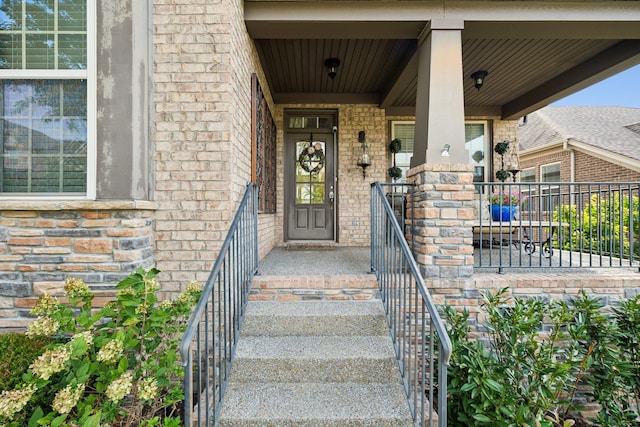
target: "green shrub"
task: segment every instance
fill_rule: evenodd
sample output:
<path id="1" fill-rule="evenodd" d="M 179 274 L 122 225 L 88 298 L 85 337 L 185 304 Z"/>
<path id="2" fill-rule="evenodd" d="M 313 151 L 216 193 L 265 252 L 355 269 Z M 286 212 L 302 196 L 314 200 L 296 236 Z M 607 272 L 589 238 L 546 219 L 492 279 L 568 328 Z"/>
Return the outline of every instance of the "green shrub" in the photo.
<path id="1" fill-rule="evenodd" d="M 626 258 L 640 256 L 640 246 L 637 239 L 640 234 L 640 198 L 617 192 L 608 197 L 595 194 L 590 197 L 589 201 L 580 213 L 575 205 L 563 205 L 558 207 L 553 214 L 553 220 L 570 223 L 571 235 L 565 230 L 559 230 L 564 233 L 561 240 L 563 249 L 579 250 L 587 252 L 591 251 L 604 254 Z M 559 240 L 553 243 L 557 248 Z M 631 234 L 633 241 L 629 240 Z"/>
<path id="2" fill-rule="evenodd" d="M 44 337 L 37 337 L 31 338 L 21 333 L 8 333 L 6 334 L 0 334 L 0 391 L 11 389 L 21 382 L 22 375 L 33 361 L 42 353 L 45 346 L 51 343 L 51 339 Z"/>
<path id="3" fill-rule="evenodd" d="M 556 413 L 575 384 L 575 379 L 581 369 L 583 358 L 579 351 L 580 347 L 565 339 L 571 335 L 581 335 L 581 325 L 568 326 L 572 313 L 565 303 L 553 301 L 547 302 L 535 299 L 508 298 L 507 288 L 495 294 L 485 293 L 483 307 L 488 315 L 484 326 L 487 332 L 488 341 L 485 345 L 472 335 L 468 320 L 469 314 L 466 309 L 459 313 L 451 307 L 445 307 L 444 312 L 453 346 L 453 353 L 448 374 L 449 393 L 448 418 L 450 426 L 493 426 L 498 427 L 521 426 L 553 426 L 552 415 Z"/>
<path id="4" fill-rule="evenodd" d="M 495 294 L 485 293 L 482 307 L 487 319 L 479 328 L 487 342 L 480 341 L 477 332 L 470 329 L 469 312 L 465 309 L 460 313 L 450 306 L 444 306 L 444 316 L 453 347 L 453 352 L 448 371 L 448 426 L 540 426 L 545 427 L 571 425 L 573 421 L 569 415 L 573 409 L 578 409 L 576 391 L 578 384 L 587 384 L 593 401 L 603 406 L 594 422 L 606 427 L 624 427 L 637 426 L 640 410 L 640 296 L 624 301 L 614 309 L 606 310 L 601 300 L 582 292 L 568 303 L 530 299 L 509 298 L 507 289 L 502 289 Z"/>
<path id="5" fill-rule="evenodd" d="M 33 361 L 44 352 L 44 347 L 52 343 L 52 339 L 48 337 L 29 337 L 21 333 L 9 333 L 5 334 L 0 334 L 0 391 L 10 390 L 22 383 L 22 375 L 26 372 Z M 51 404 L 53 397 L 49 389 L 37 391 L 25 408 L 24 413 L 32 412 L 38 407 L 47 407 Z M 16 421 L 26 425 L 27 418 L 26 415 L 18 416 Z"/>
<path id="6" fill-rule="evenodd" d="M 603 406 L 596 421 L 601 425 L 612 427 L 636 426 L 635 420 L 640 414 L 636 401 L 640 394 L 640 359 L 639 353 L 640 319 L 640 296 L 623 302 L 621 307 L 610 313 L 603 312 L 604 305 L 600 299 L 592 298 L 581 292 L 579 296 L 572 301 L 576 315 L 584 318 L 587 326 L 585 336 L 580 343 L 584 348 L 591 347 L 590 368 L 584 379 L 590 387 L 593 399 Z"/>
<path id="7" fill-rule="evenodd" d="M 200 285 L 192 282 L 176 300 L 159 302 L 156 293 L 159 287 L 155 277 L 159 270 L 138 270 L 117 285 L 117 298 L 96 312 L 92 307 L 93 295 L 85 283 L 77 279 L 67 279 L 65 291 L 70 303 L 62 304 L 47 294 L 42 297 L 31 312 L 39 318 L 28 327 L 27 336 L 60 336 L 66 339 L 47 346 L 45 351 L 31 364 L 20 385 L 0 394 L 0 425 L 15 427 L 23 425 L 15 415 L 29 413 L 29 427 L 39 425 L 96 427 L 108 424 L 112 426 L 180 426 L 179 402 L 182 398 L 182 368 L 179 362 L 178 344 L 192 308 L 200 296 Z M 31 411 L 26 405 L 39 390 L 49 390 L 51 401 L 50 407 L 40 406 Z"/>

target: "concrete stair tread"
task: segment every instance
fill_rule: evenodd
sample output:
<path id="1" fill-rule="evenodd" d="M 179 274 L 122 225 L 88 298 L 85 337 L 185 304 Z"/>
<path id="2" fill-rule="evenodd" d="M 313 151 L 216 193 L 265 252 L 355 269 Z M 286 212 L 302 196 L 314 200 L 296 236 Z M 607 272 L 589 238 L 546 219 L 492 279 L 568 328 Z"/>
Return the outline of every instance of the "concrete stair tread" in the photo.
<path id="1" fill-rule="evenodd" d="M 394 358 L 393 348 L 389 338 L 380 336 L 351 336 L 347 337 L 341 336 L 283 336 L 271 337 L 243 336 L 239 342 L 236 352 L 236 360 L 242 358 L 263 359 L 286 358 L 301 358 L 316 359 L 320 358 L 343 359 L 366 358 Z"/>
<path id="2" fill-rule="evenodd" d="M 389 337 L 376 336 L 354 337 L 330 336 L 314 336 L 312 337 L 243 337 L 238 344 L 230 381 L 247 383 L 264 382 L 347 382 L 352 381 L 365 383 L 397 381 L 400 374 Z"/>
<path id="3" fill-rule="evenodd" d="M 307 301 L 291 302 L 269 301 L 252 301 L 247 308 L 247 312 L 242 331 L 243 337 L 252 336 L 326 335 L 330 336 L 337 335 L 349 336 L 360 335 L 373 335 L 388 336 L 389 332 L 384 315 L 382 303 L 378 300 L 372 301 Z"/>
<path id="4" fill-rule="evenodd" d="M 248 426 L 348 426 L 413 426 L 410 416 L 406 397 L 400 384 L 313 383 L 264 383 L 266 384 L 245 385 L 229 384 L 225 397 L 225 409 L 219 425 L 223 427 Z"/>
<path id="5" fill-rule="evenodd" d="M 300 317 L 305 316 L 348 315 L 384 315 L 383 306 L 379 300 L 371 300 L 369 301 L 298 301 L 294 302 L 284 301 L 253 301 L 247 308 L 247 315 L 252 316 L 256 315 L 288 316 L 295 316 Z"/>
<path id="6" fill-rule="evenodd" d="M 248 306 L 225 395 L 219 427 L 323 427 L 408 427 L 413 425 L 381 301 L 325 301 L 251 301 Z"/>

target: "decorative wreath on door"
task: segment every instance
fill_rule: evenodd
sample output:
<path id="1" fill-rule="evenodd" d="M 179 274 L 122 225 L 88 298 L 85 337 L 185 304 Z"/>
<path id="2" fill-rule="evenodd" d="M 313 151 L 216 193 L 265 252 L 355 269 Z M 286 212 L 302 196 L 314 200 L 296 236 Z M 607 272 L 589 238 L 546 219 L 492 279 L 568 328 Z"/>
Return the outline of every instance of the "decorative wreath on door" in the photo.
<path id="1" fill-rule="evenodd" d="M 310 145 L 301 152 L 298 158 L 298 162 L 303 169 L 307 172 L 314 174 L 319 172 L 324 167 L 326 158 L 324 152 L 323 152 L 321 143 L 317 142 L 314 146 L 310 141 Z"/>

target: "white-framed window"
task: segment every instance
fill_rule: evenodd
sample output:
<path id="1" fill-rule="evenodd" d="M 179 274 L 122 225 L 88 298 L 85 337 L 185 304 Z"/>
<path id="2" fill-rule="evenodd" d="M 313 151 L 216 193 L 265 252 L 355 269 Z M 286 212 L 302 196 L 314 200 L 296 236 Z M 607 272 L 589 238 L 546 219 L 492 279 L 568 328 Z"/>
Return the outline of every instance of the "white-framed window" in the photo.
<path id="1" fill-rule="evenodd" d="M 535 167 L 530 167 L 532 168 L 527 168 L 522 170 L 520 173 L 520 181 L 524 183 L 534 182 L 536 181 L 535 172 Z"/>
<path id="2" fill-rule="evenodd" d="M 560 161 L 555 163 L 540 165 L 541 183 L 551 183 L 547 185 L 542 185 L 541 192 L 541 199 L 542 211 L 547 212 L 552 212 L 560 203 L 560 188 L 558 184 L 561 180 L 561 165 Z"/>
<path id="3" fill-rule="evenodd" d="M 465 124 L 465 143 L 469 153 L 469 162 L 474 165 L 474 182 L 483 182 L 488 181 L 489 172 L 487 155 L 488 145 L 488 123 L 485 121 L 467 121 Z M 396 166 L 400 168 L 403 172 L 403 177 L 396 182 L 405 182 L 406 177 L 406 173 L 409 168 L 411 158 L 413 154 L 415 127 L 415 121 L 391 121 L 391 139 L 397 139 L 401 140 L 402 147 L 400 152 L 396 154 Z"/>
<path id="4" fill-rule="evenodd" d="M 541 171 L 541 182 L 560 182 L 561 180 L 560 169 L 561 171 L 561 165 L 560 161 L 555 163 L 541 165 L 540 169 Z"/>
<path id="5" fill-rule="evenodd" d="M 474 165 L 473 182 L 488 182 L 490 169 L 488 166 L 488 160 L 487 156 L 488 148 L 488 125 L 486 121 L 465 121 L 465 144 L 469 154 L 469 162 Z"/>
<path id="6" fill-rule="evenodd" d="M 0 197 L 67 197 L 95 198 L 96 139 L 95 134 L 95 95 L 96 91 L 95 64 L 95 0 L 0 0 Z"/>
<path id="7" fill-rule="evenodd" d="M 396 166 L 402 170 L 402 177 L 396 180 L 397 183 L 405 183 L 408 169 L 409 171 L 411 158 L 413 154 L 414 145 L 415 125 L 415 121 L 393 121 L 391 124 L 391 139 L 399 139 L 401 142 L 401 150 L 395 156 Z"/>

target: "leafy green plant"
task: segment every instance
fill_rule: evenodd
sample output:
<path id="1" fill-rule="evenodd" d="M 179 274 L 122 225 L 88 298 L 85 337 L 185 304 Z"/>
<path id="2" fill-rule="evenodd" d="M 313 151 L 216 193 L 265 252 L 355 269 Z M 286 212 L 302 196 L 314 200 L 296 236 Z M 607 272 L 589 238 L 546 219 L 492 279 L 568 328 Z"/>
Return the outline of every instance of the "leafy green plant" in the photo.
<path id="1" fill-rule="evenodd" d="M 551 414 L 557 413 L 558 406 L 568 404 L 563 398 L 569 394 L 583 365 L 584 355 L 576 341 L 566 339 L 571 336 L 580 337 L 583 333 L 584 325 L 580 323 L 570 323 L 572 315 L 568 306 L 562 302 L 527 299 L 509 298 L 507 288 L 493 294 L 485 293 L 483 305 L 487 318 L 484 324 L 488 339 L 486 344 L 475 338 L 469 325 L 469 314 L 466 309 L 459 313 L 451 307 L 445 307 L 444 312 L 453 346 L 453 354 L 449 370 L 449 395 L 448 418 L 450 426 L 554 426 Z"/>
<path id="2" fill-rule="evenodd" d="M 52 339 L 48 337 L 29 337 L 22 333 L 8 333 L 6 334 L 0 334 L 0 391 L 10 390 L 22 383 L 22 376 L 28 369 L 31 363 L 44 352 L 44 347 L 52 343 Z M 46 390 L 38 390 L 29 402 L 23 412 L 26 413 L 32 412 L 39 406 L 46 406 L 51 404 L 52 398 L 49 388 Z M 26 424 L 27 422 L 27 416 L 23 414 L 17 417 L 17 421 Z"/>
<path id="3" fill-rule="evenodd" d="M 640 416 L 640 294 L 634 298 L 622 302 L 619 308 L 614 308 L 614 316 L 619 329 L 621 339 L 619 343 L 623 359 L 627 361 L 627 373 L 625 377 L 629 383 L 629 387 L 632 393 L 629 396 L 630 406 L 634 405 L 634 411 L 636 416 Z"/>
<path id="4" fill-rule="evenodd" d="M 640 246 L 637 241 L 640 234 L 640 198 L 614 192 L 610 197 L 605 197 L 598 194 L 593 194 L 580 213 L 575 205 L 564 205 L 554 212 L 552 220 L 565 222 L 571 225 L 572 235 L 562 235 L 563 248 L 568 249 L 586 251 L 625 257 L 632 256 L 636 257 L 640 256 Z M 634 247 L 631 246 L 630 236 L 633 236 Z"/>
<path id="5" fill-rule="evenodd" d="M 611 427 L 619 427 L 635 425 L 635 420 L 640 413 L 632 409 L 632 403 L 638 396 L 638 375 L 640 366 L 638 356 L 637 340 L 640 333 L 640 298 L 636 298 L 623 303 L 620 309 L 616 310 L 616 316 L 609 315 L 603 312 L 604 305 L 600 299 L 590 297 L 583 291 L 571 302 L 577 315 L 585 319 L 586 333 L 580 343 L 583 347 L 592 346 L 592 351 L 589 371 L 584 379 L 590 387 L 592 396 L 602 407 L 597 420 L 599 424 Z"/>
<path id="6" fill-rule="evenodd" d="M 179 401 L 183 398 L 181 383 L 183 372 L 179 361 L 178 344 L 192 308 L 198 300 L 201 287 L 194 282 L 175 300 L 159 301 L 156 294 L 159 288 L 156 276 L 159 271 L 139 269 L 117 285 L 117 298 L 96 312 L 92 308 L 93 294 L 82 280 L 68 278 L 65 288 L 68 304 L 64 304 L 45 294 L 31 312 L 39 318 L 28 327 L 27 336 L 50 336 L 65 337 L 64 341 L 49 345 L 44 353 L 32 363 L 21 384 L 0 394 L 0 425 L 15 427 L 22 425 L 13 417 L 23 411 L 35 392 L 57 384 L 57 388 L 50 407 L 38 407 L 31 414 L 28 425 L 75 426 L 150 426 L 154 425 L 181 426 Z"/>
<path id="7" fill-rule="evenodd" d="M 506 181 L 509 178 L 510 174 L 505 168 L 504 160 L 504 156 L 509 150 L 509 145 L 510 145 L 509 141 L 502 141 L 504 142 L 497 143 L 494 148 L 495 152 L 500 155 L 501 163 L 501 168 L 496 171 L 496 178 L 502 182 Z"/>
<path id="8" fill-rule="evenodd" d="M 388 173 L 391 178 L 395 180 L 396 179 L 398 179 L 402 177 L 402 170 L 401 168 L 396 166 L 391 166 L 393 167 L 388 168 Z"/>
<path id="9" fill-rule="evenodd" d="M 444 315 L 453 347 L 453 353 L 448 372 L 449 380 L 448 389 L 449 397 L 448 418 L 450 426 L 516 426 L 567 427 L 575 424 L 574 420 L 586 421 L 572 415 L 584 398 L 602 405 L 597 417 L 594 421 L 598 425 L 610 427 L 637 427 L 640 410 L 640 295 L 622 302 L 614 309 L 607 309 L 601 299 L 590 297 L 583 291 L 568 303 L 530 299 L 509 298 L 507 289 L 503 289 L 494 294 L 485 293 L 482 307 L 486 320 L 478 330 L 472 330 L 467 309 L 460 312 L 449 306 L 444 306 Z M 588 395 L 578 395 L 578 387 L 587 385 Z"/>
<path id="10" fill-rule="evenodd" d="M 0 390 L 4 390 L 11 389 L 21 381 L 22 373 L 26 371 L 30 364 L 42 353 L 45 346 L 51 343 L 51 339 L 46 337 L 37 337 L 31 338 L 21 333 L 8 333 L 6 334 L 0 334 Z"/>
<path id="11" fill-rule="evenodd" d="M 394 154 L 395 154 L 401 151 L 402 145 L 401 140 L 396 138 L 389 143 L 389 151 Z"/>

